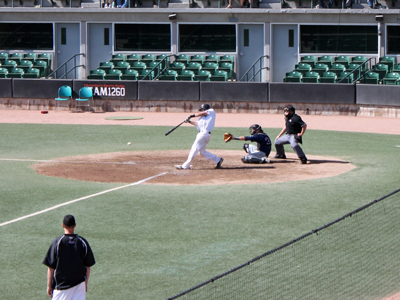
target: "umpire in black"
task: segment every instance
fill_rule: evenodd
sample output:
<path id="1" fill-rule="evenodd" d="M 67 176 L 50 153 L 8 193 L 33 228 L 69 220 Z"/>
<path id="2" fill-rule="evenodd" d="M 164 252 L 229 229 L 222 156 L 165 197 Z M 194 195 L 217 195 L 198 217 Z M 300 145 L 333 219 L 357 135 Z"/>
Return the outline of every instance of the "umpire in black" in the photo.
<path id="1" fill-rule="evenodd" d="M 299 144 L 302 143 L 302 137 L 306 131 L 307 125 L 295 112 L 295 108 L 292 106 L 288 106 L 284 108 L 285 122 L 285 126 L 279 134 L 274 142 L 276 150 L 276 154 L 275 158 L 286 159 L 284 144 L 290 144 L 293 149 L 299 158 L 302 164 L 307 164 L 307 158 L 304 153 Z"/>
<path id="2" fill-rule="evenodd" d="M 48 267 L 47 280 L 47 294 L 54 300 L 62 299 L 84 300 L 86 294 L 88 281 L 90 273 L 90 269 L 95 263 L 93 252 L 88 242 L 83 238 L 74 233 L 76 225 L 74 216 L 70 215 L 66 215 L 63 220 L 64 235 L 54 239 L 42 263 Z"/>

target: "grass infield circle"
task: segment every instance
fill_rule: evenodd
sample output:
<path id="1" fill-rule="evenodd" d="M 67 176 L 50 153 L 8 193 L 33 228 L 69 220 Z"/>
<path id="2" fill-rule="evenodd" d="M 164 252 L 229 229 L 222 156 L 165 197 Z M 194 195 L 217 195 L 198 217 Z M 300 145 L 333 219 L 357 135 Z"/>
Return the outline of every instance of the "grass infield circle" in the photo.
<path id="1" fill-rule="evenodd" d="M 136 120 L 143 119 L 143 117 L 131 116 L 115 116 L 111 117 L 107 117 L 104 119 L 109 120 Z"/>

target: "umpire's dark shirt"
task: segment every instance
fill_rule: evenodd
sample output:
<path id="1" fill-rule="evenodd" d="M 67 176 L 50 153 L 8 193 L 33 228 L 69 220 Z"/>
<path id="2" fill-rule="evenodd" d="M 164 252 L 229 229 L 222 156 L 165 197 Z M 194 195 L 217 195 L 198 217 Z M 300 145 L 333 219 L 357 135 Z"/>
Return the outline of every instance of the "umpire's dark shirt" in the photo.
<path id="1" fill-rule="evenodd" d="M 289 134 L 297 134 L 301 132 L 301 128 L 306 124 L 301 118 L 301 117 L 296 114 L 293 114 L 292 117 L 288 118 L 287 116 L 286 121 L 286 133 Z"/>
<path id="2" fill-rule="evenodd" d="M 43 264 L 51 268 L 55 269 L 53 281 L 53 287 L 58 290 L 68 289 L 77 285 L 85 281 L 86 277 L 87 267 L 91 267 L 96 263 L 89 243 L 83 238 L 75 234 L 66 234 L 62 236 L 54 239 L 43 261 Z"/>

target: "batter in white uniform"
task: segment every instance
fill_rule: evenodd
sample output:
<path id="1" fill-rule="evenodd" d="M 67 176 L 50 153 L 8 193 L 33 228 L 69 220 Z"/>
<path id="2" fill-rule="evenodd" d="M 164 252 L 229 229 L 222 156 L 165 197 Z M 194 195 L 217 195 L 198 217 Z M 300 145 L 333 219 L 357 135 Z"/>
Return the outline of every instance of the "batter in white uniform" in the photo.
<path id="1" fill-rule="evenodd" d="M 199 132 L 196 136 L 196 138 L 191 148 L 187 161 L 180 165 L 175 167 L 178 169 L 190 169 L 191 162 L 199 152 L 203 158 L 213 160 L 216 165 L 216 169 L 220 168 L 224 159 L 206 151 L 206 147 L 209 142 L 211 138 L 211 132 L 215 125 L 216 114 L 209 104 L 202 104 L 199 110 L 199 113 L 190 116 L 184 121 L 195 126 Z M 199 117 L 198 122 L 189 120 L 193 117 Z"/>

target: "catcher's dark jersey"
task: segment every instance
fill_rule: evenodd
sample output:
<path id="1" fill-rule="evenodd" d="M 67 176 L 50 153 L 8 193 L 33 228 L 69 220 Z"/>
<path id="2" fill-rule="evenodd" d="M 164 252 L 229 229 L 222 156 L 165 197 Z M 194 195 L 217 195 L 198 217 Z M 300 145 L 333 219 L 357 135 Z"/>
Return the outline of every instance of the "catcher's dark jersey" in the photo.
<path id="1" fill-rule="evenodd" d="M 53 281 L 53 288 L 60 290 L 68 289 L 77 285 L 85 281 L 86 277 L 87 267 L 91 267 L 96 263 L 89 243 L 83 238 L 75 234 L 66 234 L 62 236 L 54 239 L 43 261 L 43 264 L 51 268 L 55 269 Z"/>
<path id="2" fill-rule="evenodd" d="M 257 142 L 257 149 L 265 153 L 267 157 L 270 153 L 271 149 L 271 141 L 269 137 L 266 133 L 258 133 L 251 136 L 245 136 L 245 141 L 249 140 L 253 142 Z"/>
<path id="3" fill-rule="evenodd" d="M 301 117 L 296 114 L 293 114 L 291 118 L 286 118 L 286 133 L 289 134 L 297 134 L 301 132 L 301 128 L 306 124 L 301 118 Z"/>

